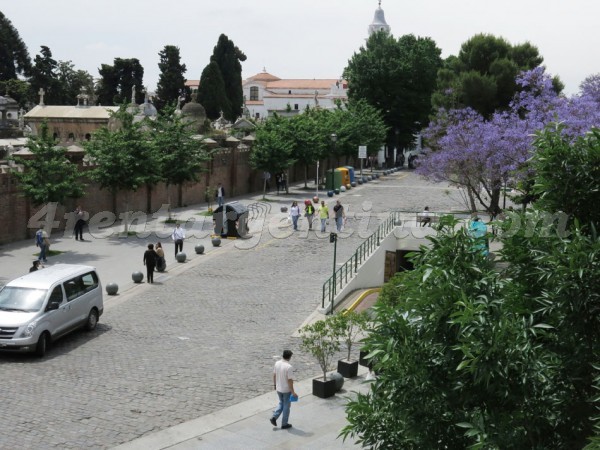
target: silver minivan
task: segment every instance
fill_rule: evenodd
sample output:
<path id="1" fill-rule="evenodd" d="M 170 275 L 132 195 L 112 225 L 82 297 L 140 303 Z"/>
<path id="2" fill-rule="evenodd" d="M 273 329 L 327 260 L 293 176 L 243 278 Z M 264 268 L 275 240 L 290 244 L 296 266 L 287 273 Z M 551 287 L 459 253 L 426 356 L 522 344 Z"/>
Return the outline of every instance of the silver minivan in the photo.
<path id="1" fill-rule="evenodd" d="M 103 296 L 101 283 L 94 267 L 82 265 L 59 264 L 27 274 L 11 281 L 0 290 L 0 351 L 11 351 L 34 352 L 40 357 L 44 356 L 51 342 L 80 327 L 84 327 L 88 330 L 94 330 L 103 311 Z"/>

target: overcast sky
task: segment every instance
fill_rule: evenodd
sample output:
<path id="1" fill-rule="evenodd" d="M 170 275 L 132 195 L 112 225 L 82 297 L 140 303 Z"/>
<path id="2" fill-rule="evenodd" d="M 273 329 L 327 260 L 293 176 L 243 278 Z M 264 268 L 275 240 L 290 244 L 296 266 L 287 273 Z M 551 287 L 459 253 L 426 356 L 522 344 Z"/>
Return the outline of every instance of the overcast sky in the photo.
<path id="1" fill-rule="evenodd" d="M 377 0 L 221 0 L 217 1 L 199 0 L 0 0 L 0 9 L 11 21 L 28 47 L 32 59 L 38 52 L 41 45 L 49 46 L 56 60 L 71 60 L 78 69 L 86 69 L 96 78 L 101 64 L 112 64 L 115 57 L 138 58 L 145 69 L 144 82 L 151 90 L 155 89 L 158 78 L 158 52 L 166 45 L 176 45 L 181 49 L 182 62 L 187 65 L 187 79 L 198 79 L 207 63 L 220 34 L 225 33 L 249 58 L 242 64 L 244 77 L 252 76 L 264 69 L 281 78 L 338 78 L 350 57 L 363 45 L 377 5 Z M 538 47 L 549 72 L 562 78 L 568 94 L 576 93 L 582 80 L 592 74 L 600 73 L 600 34 L 597 23 L 600 13 L 600 0 L 416 0 L 381 0 L 386 19 L 396 37 L 409 33 L 433 38 L 445 57 L 458 53 L 461 44 L 475 34 L 483 32 L 503 37 L 513 44 L 528 41 Z"/>

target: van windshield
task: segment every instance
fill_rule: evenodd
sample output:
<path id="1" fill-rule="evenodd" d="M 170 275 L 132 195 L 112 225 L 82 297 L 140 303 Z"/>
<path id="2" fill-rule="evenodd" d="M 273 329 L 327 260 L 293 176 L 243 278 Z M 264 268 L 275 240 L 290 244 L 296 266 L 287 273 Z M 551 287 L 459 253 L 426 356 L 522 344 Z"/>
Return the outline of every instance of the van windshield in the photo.
<path id="1" fill-rule="evenodd" d="M 0 292 L 0 311 L 12 311 L 35 312 L 40 310 L 43 304 L 47 291 L 44 289 L 38 289 L 18 287 L 4 287 Z"/>

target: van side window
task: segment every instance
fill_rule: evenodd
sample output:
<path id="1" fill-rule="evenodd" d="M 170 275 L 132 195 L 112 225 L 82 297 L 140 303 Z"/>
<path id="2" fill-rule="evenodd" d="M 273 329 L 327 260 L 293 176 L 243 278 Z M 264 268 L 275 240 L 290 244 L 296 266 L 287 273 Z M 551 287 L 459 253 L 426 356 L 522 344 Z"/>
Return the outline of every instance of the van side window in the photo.
<path id="1" fill-rule="evenodd" d="M 98 287 L 98 278 L 96 272 L 89 272 L 89 273 L 73 278 L 64 283 L 65 292 L 67 297 L 67 301 L 71 301 L 76 298 Z"/>
<path id="2" fill-rule="evenodd" d="M 49 299 L 48 303 L 57 302 L 60 304 L 63 300 L 63 293 L 60 285 L 54 288 L 49 298 Z"/>

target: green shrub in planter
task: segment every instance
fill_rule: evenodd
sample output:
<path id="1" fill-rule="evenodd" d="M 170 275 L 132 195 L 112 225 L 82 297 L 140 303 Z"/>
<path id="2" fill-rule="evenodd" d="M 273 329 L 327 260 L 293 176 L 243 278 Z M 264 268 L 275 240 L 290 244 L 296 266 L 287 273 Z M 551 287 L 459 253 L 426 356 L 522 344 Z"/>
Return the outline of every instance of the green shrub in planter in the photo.
<path id="1" fill-rule="evenodd" d="M 347 356 L 345 360 L 338 361 L 338 372 L 349 378 L 356 376 L 358 367 L 358 363 L 354 364 L 355 360 L 351 359 L 351 353 L 354 342 L 356 342 L 361 334 L 368 328 L 369 316 L 365 313 L 358 313 L 354 311 L 344 311 L 331 317 L 331 326 L 335 335 L 341 340 L 347 351 Z"/>
<path id="2" fill-rule="evenodd" d="M 327 373 L 331 367 L 333 357 L 340 347 L 339 340 L 337 333 L 337 329 L 332 326 L 332 320 L 334 316 L 329 316 L 325 319 L 305 326 L 299 330 L 301 341 L 301 347 L 315 357 L 323 373 L 323 381 L 327 381 Z"/>

